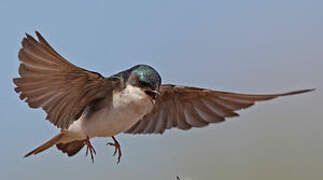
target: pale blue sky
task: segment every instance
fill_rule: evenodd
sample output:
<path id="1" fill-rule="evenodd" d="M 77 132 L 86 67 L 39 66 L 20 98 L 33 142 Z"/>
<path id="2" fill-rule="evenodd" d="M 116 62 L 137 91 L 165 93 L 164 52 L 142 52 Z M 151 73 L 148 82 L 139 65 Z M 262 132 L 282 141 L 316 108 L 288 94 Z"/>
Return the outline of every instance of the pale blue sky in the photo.
<path id="1" fill-rule="evenodd" d="M 262 1 L 178 1 L 174 0 L 154 1 L 117 1 L 99 0 L 86 1 L 0 0 L 1 39 L 0 104 L 2 125 L 0 127 L 1 144 L 0 153 L 0 180 L 15 179 L 100 179 L 140 180 L 144 179 L 171 180 L 178 176 L 185 180 L 223 179 L 255 180 L 290 179 L 294 180 L 309 179 L 323 179 L 323 115 L 322 111 L 323 91 L 323 1 L 298 0 Z M 75 64 L 84 68 L 95 71 L 107 76 L 140 63 L 145 63 L 154 67 L 160 72 L 164 83 L 172 83 L 245 93 L 273 93 L 314 87 L 319 88 L 315 92 L 297 96 L 283 98 L 258 104 L 252 108 L 240 112 L 241 117 L 228 120 L 224 123 L 189 131 L 171 130 L 162 135 L 117 135 L 124 154 L 120 164 L 116 166 L 116 159 L 111 157 L 113 149 L 104 145 L 111 139 L 100 138 L 93 141 L 97 153 L 94 165 L 85 155 L 84 149 L 72 159 L 53 148 L 35 157 L 23 159 L 23 155 L 56 134 L 59 130 L 45 120 L 45 113 L 41 110 L 31 109 L 19 99 L 13 88 L 12 78 L 17 77 L 18 63 L 17 55 L 24 32 L 34 35 L 33 30 L 39 30 L 58 52 Z"/>

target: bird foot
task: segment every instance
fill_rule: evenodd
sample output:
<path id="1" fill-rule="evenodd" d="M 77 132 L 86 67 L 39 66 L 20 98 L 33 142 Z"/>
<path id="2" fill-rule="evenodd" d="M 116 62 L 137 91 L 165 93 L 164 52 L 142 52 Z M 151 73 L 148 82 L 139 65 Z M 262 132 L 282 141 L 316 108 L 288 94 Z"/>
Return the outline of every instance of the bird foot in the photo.
<path id="1" fill-rule="evenodd" d="M 88 136 L 86 140 L 84 140 L 84 144 L 87 146 L 86 153 L 86 158 L 88 154 L 88 152 L 90 152 L 90 156 L 91 156 L 92 163 L 94 163 L 94 156 L 96 153 L 95 149 L 94 148 L 89 140 L 89 138 Z"/>
<path id="2" fill-rule="evenodd" d="M 119 165 L 120 161 L 122 155 L 120 145 L 118 141 L 116 140 L 114 136 L 112 136 L 112 138 L 114 141 L 114 143 L 110 142 L 106 144 L 112 146 L 116 147 L 115 148 L 115 152 L 114 150 L 113 156 L 115 156 L 118 151 L 118 156 L 117 165 L 118 163 Z"/>

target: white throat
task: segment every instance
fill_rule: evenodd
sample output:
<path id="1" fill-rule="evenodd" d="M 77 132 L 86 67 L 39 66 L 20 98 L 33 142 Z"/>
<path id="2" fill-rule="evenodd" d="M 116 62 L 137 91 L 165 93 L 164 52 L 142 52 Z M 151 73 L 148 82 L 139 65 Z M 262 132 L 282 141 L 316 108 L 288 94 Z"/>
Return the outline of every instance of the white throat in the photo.
<path id="1" fill-rule="evenodd" d="M 120 108 L 124 108 L 129 110 L 130 111 L 135 109 L 127 109 L 133 106 L 142 106 L 144 103 L 146 108 L 146 106 L 152 108 L 152 104 L 149 98 L 145 93 L 145 92 L 140 89 L 139 87 L 135 87 L 131 85 L 127 85 L 125 89 L 120 92 L 114 92 L 113 99 L 113 107 L 118 109 Z M 149 109 L 148 107 L 147 111 Z"/>

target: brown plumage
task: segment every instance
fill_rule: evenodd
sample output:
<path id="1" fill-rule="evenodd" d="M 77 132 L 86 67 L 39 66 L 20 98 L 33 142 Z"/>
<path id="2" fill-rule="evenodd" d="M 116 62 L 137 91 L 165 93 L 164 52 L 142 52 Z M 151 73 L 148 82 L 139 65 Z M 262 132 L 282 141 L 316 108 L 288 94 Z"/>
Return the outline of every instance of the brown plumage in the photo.
<path id="1" fill-rule="evenodd" d="M 56 147 L 64 153 L 66 153 L 69 155 L 67 156 L 72 156 L 79 152 L 83 147 L 84 145 L 84 141 L 75 141 L 68 143 L 64 144 L 62 143 L 56 144 Z"/>
<path id="2" fill-rule="evenodd" d="M 16 85 L 15 92 L 20 93 L 20 99 L 22 100 L 26 99 L 26 101 L 31 108 L 38 108 L 40 107 L 46 111 L 47 115 L 46 119 L 48 120 L 58 127 L 66 129 L 73 121 L 77 119 L 87 105 L 94 100 L 106 97 L 110 91 L 111 82 L 98 73 L 92 72 L 79 68 L 68 61 L 57 53 L 37 31 L 36 33 L 38 41 L 28 34 L 26 36 L 22 41 L 22 47 L 19 52 L 19 59 L 21 63 L 19 69 L 20 78 L 16 78 L 13 80 Z"/>
<path id="3" fill-rule="evenodd" d="M 239 116 L 235 111 L 252 106 L 255 102 L 269 100 L 281 96 L 285 96 L 299 94 L 315 90 L 313 89 L 309 89 L 279 94 L 256 95 L 232 93 L 184 86 L 168 85 L 162 85 L 160 88 L 160 95 L 151 113 L 145 115 L 142 119 L 125 133 L 139 134 L 158 133 L 162 134 L 165 130 L 174 127 L 185 130 L 195 127 L 203 127 L 211 123 L 223 122 L 225 118 Z"/>
<path id="4" fill-rule="evenodd" d="M 27 34 L 22 41 L 22 47 L 19 52 L 20 67 L 19 72 L 20 77 L 12 80 L 16 86 L 15 91 L 20 94 L 20 99 L 26 101 L 31 108 L 41 108 L 46 111 L 48 120 L 62 130 L 59 134 L 24 156 L 27 157 L 33 154 L 37 154 L 55 145 L 60 150 L 70 156 L 74 155 L 81 150 L 85 143 L 90 151 L 92 159 L 94 150 L 88 138 L 99 137 L 107 137 L 112 136 L 115 141 L 114 135 L 123 132 L 135 134 L 162 133 L 167 129 L 174 127 L 185 130 L 195 127 L 204 127 L 211 123 L 223 122 L 225 118 L 238 116 L 237 110 L 251 107 L 255 102 L 269 100 L 277 97 L 305 93 L 315 89 L 309 89 L 280 94 L 260 95 L 254 95 L 225 92 L 192 87 L 173 85 L 161 85 L 161 78 L 157 71 L 147 65 L 138 65 L 107 78 L 97 73 L 80 68 L 72 64 L 56 52 L 37 31 L 38 41 Z"/>

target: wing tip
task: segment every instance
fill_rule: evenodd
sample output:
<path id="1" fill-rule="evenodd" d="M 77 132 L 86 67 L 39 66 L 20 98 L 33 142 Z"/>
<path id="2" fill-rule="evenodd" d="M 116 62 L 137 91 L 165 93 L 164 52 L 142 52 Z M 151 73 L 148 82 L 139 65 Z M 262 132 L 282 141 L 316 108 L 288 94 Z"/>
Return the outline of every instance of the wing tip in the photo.
<path id="1" fill-rule="evenodd" d="M 33 151 L 30 152 L 24 155 L 24 158 L 26 158 L 33 154 Z"/>
<path id="2" fill-rule="evenodd" d="M 26 37 L 23 39 L 30 40 L 35 40 L 30 34 L 26 33 L 25 34 Z"/>
<path id="3" fill-rule="evenodd" d="M 294 91 L 283 94 L 280 96 L 284 96 L 293 95 L 305 93 L 315 91 L 316 89 L 317 88 L 312 88 L 310 89 L 306 89 Z"/>
<path id="4" fill-rule="evenodd" d="M 28 41 L 32 40 L 36 41 L 36 40 L 33 36 L 26 32 L 25 31 L 25 36 L 22 40 L 22 45 L 24 41 Z M 38 38 L 38 40 L 42 39 L 42 37 L 40 33 L 36 30 L 34 31 L 36 35 Z"/>
<path id="5" fill-rule="evenodd" d="M 40 34 L 38 30 L 36 30 L 34 31 L 38 39 L 40 40 L 44 39 L 41 34 Z"/>
<path id="6" fill-rule="evenodd" d="M 13 78 L 13 80 L 14 84 L 18 86 L 19 82 L 21 79 L 22 78 Z"/>
<path id="7" fill-rule="evenodd" d="M 38 30 L 34 30 L 34 31 L 37 36 L 41 36 Z"/>

